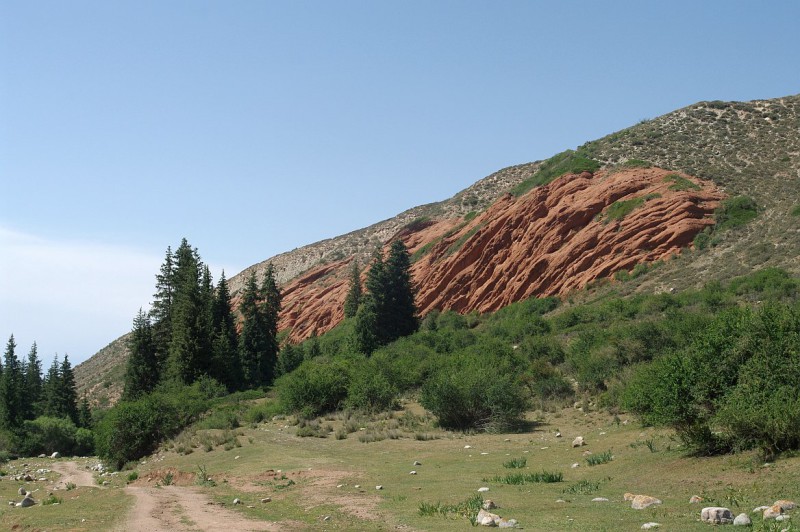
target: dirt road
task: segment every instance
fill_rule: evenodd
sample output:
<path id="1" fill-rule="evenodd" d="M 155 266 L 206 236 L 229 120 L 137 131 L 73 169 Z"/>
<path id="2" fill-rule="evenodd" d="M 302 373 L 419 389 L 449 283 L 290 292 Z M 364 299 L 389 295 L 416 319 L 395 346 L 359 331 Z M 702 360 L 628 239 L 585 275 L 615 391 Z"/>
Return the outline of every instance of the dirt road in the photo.
<path id="1" fill-rule="evenodd" d="M 275 523 L 250 520 L 238 513 L 210 501 L 208 497 L 191 487 L 174 486 L 152 487 L 128 486 L 124 490 L 135 497 L 136 502 L 123 523 L 114 532 L 196 531 L 208 532 L 229 530 L 244 531 L 270 531 L 286 529 Z"/>
<path id="2" fill-rule="evenodd" d="M 76 486 L 98 487 L 94 479 L 92 472 L 80 466 L 75 461 L 68 461 L 64 462 L 55 462 L 49 467 L 62 476 L 51 487 L 61 489 L 66 489 L 67 484 L 73 484 Z"/>

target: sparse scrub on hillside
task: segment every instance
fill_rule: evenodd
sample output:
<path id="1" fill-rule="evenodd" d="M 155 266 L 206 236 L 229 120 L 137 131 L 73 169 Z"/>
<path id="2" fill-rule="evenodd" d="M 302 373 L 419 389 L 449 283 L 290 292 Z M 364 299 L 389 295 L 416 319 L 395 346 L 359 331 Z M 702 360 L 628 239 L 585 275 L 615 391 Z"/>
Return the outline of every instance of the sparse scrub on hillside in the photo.
<path id="1" fill-rule="evenodd" d="M 664 181 L 672 182 L 672 185 L 669 186 L 669 190 L 678 191 L 685 191 L 689 190 L 696 191 L 702 189 L 699 185 L 688 179 L 678 174 L 673 174 L 668 175 L 664 177 Z"/>
<path id="2" fill-rule="evenodd" d="M 746 196 L 737 196 L 723 201 L 719 208 L 715 212 L 715 231 L 720 232 L 729 229 L 741 226 L 755 218 L 758 214 L 758 208 L 754 200 Z"/>

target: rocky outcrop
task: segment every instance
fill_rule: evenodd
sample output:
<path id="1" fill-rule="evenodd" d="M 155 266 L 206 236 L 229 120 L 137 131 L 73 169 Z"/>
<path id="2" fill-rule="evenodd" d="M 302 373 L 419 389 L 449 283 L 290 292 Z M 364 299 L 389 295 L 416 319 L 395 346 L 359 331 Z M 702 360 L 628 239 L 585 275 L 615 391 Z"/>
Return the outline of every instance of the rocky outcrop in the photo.
<path id="1" fill-rule="evenodd" d="M 390 240 L 401 238 L 415 258 L 411 273 L 418 290 L 417 304 L 422 316 L 434 309 L 442 310 L 490 312 L 528 297 L 562 294 L 619 271 L 631 271 L 636 265 L 667 259 L 691 244 L 695 235 L 713 222 L 711 215 L 724 195 L 711 183 L 658 168 L 646 168 L 563 176 L 520 197 L 504 195 L 481 214 L 473 217 L 430 219 L 405 225 Z M 292 340 L 303 340 L 314 332 L 323 333 L 343 320 L 343 303 L 348 289 L 347 272 L 353 255 L 312 269 L 283 285 L 283 310 L 279 327 L 290 330 Z"/>

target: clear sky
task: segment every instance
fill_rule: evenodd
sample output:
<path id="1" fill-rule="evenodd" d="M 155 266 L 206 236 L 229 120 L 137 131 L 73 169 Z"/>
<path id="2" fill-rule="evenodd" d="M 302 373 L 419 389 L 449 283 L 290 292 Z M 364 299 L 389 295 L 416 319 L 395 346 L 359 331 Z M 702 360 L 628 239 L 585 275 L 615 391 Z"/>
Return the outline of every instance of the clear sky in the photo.
<path id="1" fill-rule="evenodd" d="M 712 1 L 413 1 L 79 1 L 0 1 L 0 340 L 14 333 L 22 356 L 35 339 L 46 362 L 55 352 L 80 362 L 129 329 L 137 310 L 150 304 L 155 275 L 167 248 L 187 237 L 217 276 L 223 267 L 228 276 L 275 254 L 370 225 L 417 205 L 445 199 L 501 167 L 533 161 L 697 101 L 772 98 L 800 92 L 800 1 Z"/>

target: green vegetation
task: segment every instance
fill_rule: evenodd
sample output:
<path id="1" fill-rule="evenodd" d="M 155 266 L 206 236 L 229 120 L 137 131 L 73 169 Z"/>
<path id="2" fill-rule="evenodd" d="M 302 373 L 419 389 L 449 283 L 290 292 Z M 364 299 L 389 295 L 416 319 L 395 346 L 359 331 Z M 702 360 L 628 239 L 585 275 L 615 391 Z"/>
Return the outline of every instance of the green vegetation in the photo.
<path id="1" fill-rule="evenodd" d="M 664 181 L 672 182 L 673 184 L 669 186 L 669 190 L 678 191 L 683 191 L 692 190 L 696 191 L 701 189 L 701 187 L 692 181 L 680 175 L 676 174 L 670 174 L 664 177 Z"/>
<path id="2" fill-rule="evenodd" d="M 744 225 L 756 217 L 758 213 L 758 208 L 754 200 L 746 196 L 736 196 L 723 201 L 721 205 L 715 212 L 715 221 L 716 219 L 715 231 L 719 232 Z"/>
<path id="3" fill-rule="evenodd" d="M 510 460 L 503 463 L 503 467 L 510 469 L 521 469 L 525 468 L 527 464 L 527 460 L 524 456 L 520 458 L 515 458 Z"/>
<path id="4" fill-rule="evenodd" d="M 584 171 L 594 172 L 600 168 L 600 164 L 594 160 L 584 151 L 579 149 L 578 151 L 567 150 L 556 155 L 545 161 L 533 175 L 529 178 L 520 183 L 510 191 L 515 196 L 521 196 L 533 188 L 549 183 L 562 175 L 569 173 L 578 174 Z"/>
<path id="5" fill-rule="evenodd" d="M 476 494 L 465 500 L 459 503 L 453 504 L 444 504 L 440 502 L 432 503 L 421 502 L 418 511 L 419 515 L 426 517 L 437 516 L 450 518 L 454 516 L 468 519 L 473 526 L 475 525 L 475 518 L 482 507 L 483 503 L 483 499 L 480 494 Z"/>
<path id="6" fill-rule="evenodd" d="M 632 158 L 634 159 L 629 159 L 623 163 L 623 166 L 629 168 L 650 168 L 654 165 L 648 161 Z"/>
<path id="7" fill-rule="evenodd" d="M 800 216 L 800 205 L 796 205 L 791 211 L 791 215 L 794 216 Z"/>
<path id="8" fill-rule="evenodd" d="M 635 209 L 645 203 L 645 197 L 639 197 L 628 200 L 618 200 L 613 203 L 607 208 L 603 219 L 604 223 L 621 220 L 629 214 Z"/>
<path id="9" fill-rule="evenodd" d="M 613 455 L 610 450 L 602 453 L 594 454 L 590 455 L 586 457 L 586 461 L 589 466 L 594 466 L 598 465 L 605 464 L 613 460 Z"/>
<path id="10" fill-rule="evenodd" d="M 513 485 L 521 485 L 535 483 L 557 483 L 563 481 L 563 474 L 560 472 L 551 472 L 543 471 L 539 473 L 513 473 L 502 476 L 495 476 L 490 479 L 483 479 L 486 481 L 497 483 Z"/>
<path id="11" fill-rule="evenodd" d="M 479 225 L 474 227 L 467 232 L 458 239 L 452 244 L 448 248 L 445 253 L 447 255 L 451 255 L 455 253 L 461 249 L 466 242 L 476 234 L 484 226 Z"/>

